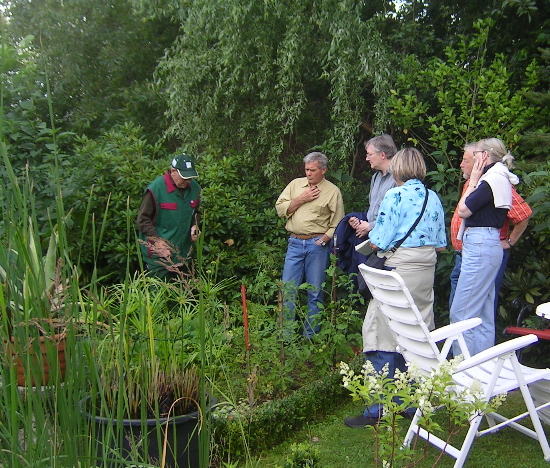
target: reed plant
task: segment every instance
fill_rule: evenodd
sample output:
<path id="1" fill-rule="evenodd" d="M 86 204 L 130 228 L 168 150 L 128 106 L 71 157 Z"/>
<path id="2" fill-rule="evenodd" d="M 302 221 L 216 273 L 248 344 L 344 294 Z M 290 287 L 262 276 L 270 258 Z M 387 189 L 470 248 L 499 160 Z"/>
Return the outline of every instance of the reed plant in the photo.
<path id="1" fill-rule="evenodd" d="M 186 292 L 175 283 L 167 283 L 139 272 L 122 284 L 116 284 L 106 288 L 98 299 L 99 310 L 105 321 L 104 331 L 92 342 L 93 352 L 98 369 L 98 406 L 93 412 L 102 416 L 116 408 L 122 410 L 124 419 L 139 418 L 143 410 L 142 403 L 148 417 L 166 417 L 170 410 L 176 415 L 185 414 L 195 407 L 198 399 L 198 341 L 196 337 L 196 317 L 197 301 L 190 292 Z"/>
<path id="2" fill-rule="evenodd" d="M 52 183 L 53 197 L 56 201 L 45 218 L 39 216 L 36 207 L 36 197 L 30 177 L 17 178 L 11 165 L 7 147 L 2 137 L 0 144 L 3 180 L 0 186 L 0 315 L 1 319 L 0 340 L 5 350 L 0 356 L 0 438 L 3 448 L 0 452 L 0 465 L 4 467 L 55 467 L 76 466 L 83 460 L 89 459 L 85 441 L 87 434 L 86 425 L 77 413 L 78 401 L 89 385 L 79 352 L 78 322 L 81 310 L 78 268 L 71 260 L 71 253 L 66 241 L 67 217 L 59 184 Z M 57 353 L 59 334 L 64 337 L 65 380 Z M 50 166 L 52 181 L 60 180 L 57 165 Z M 16 362 L 22 363 L 23 371 L 18 380 Z M 49 367 L 48 376 L 44 374 L 43 360 Z M 41 355 L 40 338 L 44 342 L 45 354 Z"/>
<path id="3" fill-rule="evenodd" d="M 198 409 L 200 415 L 201 467 L 208 467 L 210 457 L 210 437 L 206 417 L 211 404 L 210 377 L 207 373 L 212 349 L 208 342 L 213 334 L 207 323 L 215 323 L 207 317 L 220 305 L 214 297 L 225 285 L 213 283 L 207 273 L 175 283 L 166 283 L 141 273 L 131 273 L 128 266 L 124 283 L 105 286 L 91 273 L 92 281 L 84 286 L 80 285 L 78 264 L 72 264 L 79 255 L 67 246 L 67 217 L 60 189 L 57 195 L 57 204 L 49 219 L 41 225 L 34 207 L 35 196 L 30 178 L 20 182 L 12 170 L 6 147 L 2 144 L 3 167 L 7 176 L 0 190 L 0 235 L 4 243 L 0 253 L 0 286 L 1 338 L 4 344 L 15 334 L 22 339 L 15 353 L 28 364 L 24 387 L 18 386 L 10 353 L 0 356 L 1 369 L 0 406 L 1 415 L 0 436 L 4 450 L 0 451 L 0 465 L 16 468 L 26 466 L 62 467 L 126 466 L 130 463 L 140 463 L 144 466 L 164 466 L 166 419 Z M 147 443 L 136 439 L 129 455 L 98 451 L 97 433 L 85 413 L 103 416 L 113 421 L 134 417 L 143 423 L 152 419 L 158 421 L 153 430 L 157 435 L 159 457 L 155 459 L 139 448 Z M 53 374 L 47 385 L 36 386 L 41 372 L 32 370 L 33 336 L 48 336 L 59 325 L 67 339 L 66 351 L 67 361 L 66 379 L 62 381 L 60 372 Z M 110 429 L 100 443 L 115 446 L 124 444 L 124 432 Z M 55 364 L 54 348 L 48 345 L 46 360 Z M 134 236 L 132 219 L 128 213 L 128 236 Z M 60 180 L 53 167 L 53 178 Z M 93 238 L 101 240 L 101 233 Z"/>

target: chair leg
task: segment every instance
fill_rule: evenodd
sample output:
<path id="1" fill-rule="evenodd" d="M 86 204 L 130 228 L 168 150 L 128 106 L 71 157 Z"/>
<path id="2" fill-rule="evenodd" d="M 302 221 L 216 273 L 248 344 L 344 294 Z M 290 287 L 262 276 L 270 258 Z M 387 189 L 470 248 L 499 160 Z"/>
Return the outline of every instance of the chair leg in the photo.
<path id="1" fill-rule="evenodd" d="M 415 436 L 417 432 L 418 426 L 418 421 L 422 415 L 422 412 L 418 407 L 414 415 L 406 435 L 403 443 L 403 447 L 409 447 L 411 442 Z"/>
<path id="2" fill-rule="evenodd" d="M 514 354 L 511 359 L 511 363 L 518 380 L 520 390 L 529 413 L 540 445 L 543 452 L 545 461 L 550 461 L 550 448 L 543 428 L 529 389 L 526 382 L 517 356 Z"/>
<path id="3" fill-rule="evenodd" d="M 480 425 L 483 419 L 484 415 L 479 414 L 474 416 L 470 423 L 470 427 L 467 433 L 460 450 L 459 456 L 458 456 L 454 465 L 454 468 L 462 468 L 466 460 L 472 445 L 475 439 Z"/>
<path id="4" fill-rule="evenodd" d="M 489 427 L 494 427 L 497 423 L 495 419 L 495 418 L 491 415 L 495 413 L 486 413 L 485 416 L 487 423 Z"/>
<path id="5" fill-rule="evenodd" d="M 422 415 L 422 413 L 418 408 L 417 410 L 407 432 L 403 445 L 403 446 L 408 448 L 416 435 L 424 439 L 456 459 L 454 466 L 454 468 L 462 468 L 466 460 L 474 440 L 477 434 L 479 427 L 484 415 L 478 415 L 474 416 L 470 423 L 470 427 L 461 447 L 458 449 L 449 444 L 445 441 L 419 427 L 417 422 Z"/>
<path id="6" fill-rule="evenodd" d="M 550 461 L 550 447 L 543 428 L 540 419 L 529 390 L 526 384 L 520 386 L 520 390 L 523 396 L 524 401 L 531 418 L 531 420 L 544 456 L 545 461 Z"/>

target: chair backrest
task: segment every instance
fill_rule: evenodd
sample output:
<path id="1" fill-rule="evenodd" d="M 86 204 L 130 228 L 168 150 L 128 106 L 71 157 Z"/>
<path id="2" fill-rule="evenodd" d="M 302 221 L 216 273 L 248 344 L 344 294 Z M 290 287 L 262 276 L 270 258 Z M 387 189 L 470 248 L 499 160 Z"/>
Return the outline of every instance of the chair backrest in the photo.
<path id="1" fill-rule="evenodd" d="M 441 362 L 446 359 L 441 354 L 437 345 L 433 339 L 410 293 L 401 276 L 396 272 L 376 269 L 360 264 L 359 269 L 374 299 L 378 300 L 386 322 L 393 333 L 398 345 L 398 350 L 404 357 L 407 362 L 415 362 L 422 371 L 427 374 Z"/>

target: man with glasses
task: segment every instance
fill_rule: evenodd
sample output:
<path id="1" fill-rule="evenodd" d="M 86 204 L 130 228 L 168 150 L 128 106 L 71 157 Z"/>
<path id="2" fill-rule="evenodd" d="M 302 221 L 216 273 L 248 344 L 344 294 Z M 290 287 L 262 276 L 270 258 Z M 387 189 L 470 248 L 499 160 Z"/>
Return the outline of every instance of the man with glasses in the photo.
<path id="1" fill-rule="evenodd" d="M 396 186 L 395 179 L 389 171 L 391 160 L 397 152 L 397 148 L 391 136 L 386 133 L 369 139 L 365 144 L 366 158 L 375 172 L 371 180 L 369 196 L 369 207 L 363 220 L 353 216 L 349 218 L 348 223 L 355 231 L 357 237 L 366 239 L 367 234 L 375 227 L 380 206 L 387 191 Z M 371 362 L 374 368 L 379 373 L 387 363 L 390 376 L 394 374 L 396 366 L 395 353 L 368 350 L 364 352 L 365 359 Z M 347 417 L 344 421 L 345 425 L 351 428 L 363 428 L 379 419 L 371 416 L 370 410 L 374 409 L 367 407 L 362 415 L 354 417 Z M 364 295 L 369 292 L 362 275 L 355 271 L 358 275 L 358 290 Z M 354 272 L 348 270 L 348 274 Z"/>
<path id="2" fill-rule="evenodd" d="M 351 234 L 356 236 L 359 240 L 355 242 L 345 241 L 350 234 L 346 226 L 339 225 L 337 229 L 339 252 L 339 257 L 345 244 L 352 247 L 365 240 L 368 234 L 375 226 L 380 205 L 387 191 L 396 186 L 394 178 L 388 171 L 392 157 L 396 154 L 397 148 L 392 137 L 386 133 L 372 138 L 365 143 L 366 158 L 375 172 L 371 178 L 369 196 L 369 206 L 367 211 L 362 213 L 352 213 L 343 218 L 352 229 Z M 347 262 L 349 266 L 346 270 L 347 274 L 357 273 L 357 285 L 359 292 L 366 297 L 371 297 L 368 289 L 356 266 L 363 261 L 355 260 Z M 352 257 L 356 253 L 352 252 L 348 256 Z"/>
<path id="3" fill-rule="evenodd" d="M 356 235 L 361 238 L 365 237 L 374 227 L 380 205 L 387 191 L 396 186 L 394 178 L 388 171 L 391 159 L 397 151 L 397 149 L 392 137 L 386 133 L 372 138 L 365 143 L 366 159 L 370 164 L 372 169 L 376 171 L 371 179 L 369 197 L 369 207 L 366 216 L 366 220 L 361 220 L 356 217 L 351 217 L 348 222 L 351 227 L 356 231 Z"/>

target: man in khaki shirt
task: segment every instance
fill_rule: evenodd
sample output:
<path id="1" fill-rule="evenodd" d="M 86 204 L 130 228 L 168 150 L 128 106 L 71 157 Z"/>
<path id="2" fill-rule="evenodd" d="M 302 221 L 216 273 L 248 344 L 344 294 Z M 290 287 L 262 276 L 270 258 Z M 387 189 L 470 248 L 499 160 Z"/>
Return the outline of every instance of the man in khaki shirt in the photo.
<path id="1" fill-rule="evenodd" d="M 327 170 L 328 159 L 323 153 L 313 152 L 304 157 L 305 171 L 306 177 L 295 179 L 288 184 L 279 197 L 276 203 L 276 209 L 279 216 L 287 219 L 286 228 L 290 233 L 282 278 L 284 287 L 285 320 L 295 320 L 294 310 L 297 296 L 297 289 L 304 281 L 310 285 L 308 292 L 308 315 L 304 328 L 304 336 L 311 337 L 321 329 L 318 315 L 323 296 L 321 286 L 325 279 L 330 256 L 330 241 L 339 222 L 344 216 L 343 200 L 339 188 L 324 178 Z"/>

